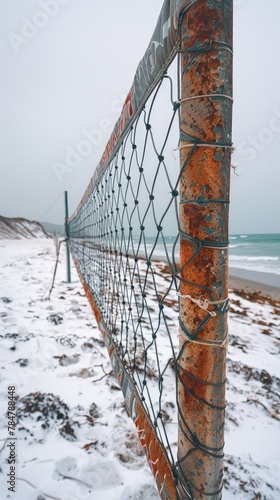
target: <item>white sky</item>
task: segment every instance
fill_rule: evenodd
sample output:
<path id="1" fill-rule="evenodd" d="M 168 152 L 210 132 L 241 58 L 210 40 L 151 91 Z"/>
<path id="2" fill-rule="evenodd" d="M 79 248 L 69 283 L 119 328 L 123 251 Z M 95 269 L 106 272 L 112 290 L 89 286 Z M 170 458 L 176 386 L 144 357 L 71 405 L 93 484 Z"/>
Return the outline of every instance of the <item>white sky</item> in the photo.
<path id="1" fill-rule="evenodd" d="M 109 0 L 103 1 L 83 0 L 0 0 L 0 26 L 2 41 L 0 51 L 2 71 L 1 81 L 0 214 L 10 217 L 19 216 L 62 223 L 64 216 L 63 197 L 44 218 L 43 215 L 65 189 L 69 192 L 70 213 L 75 209 L 99 161 L 109 137 L 109 130 L 118 118 L 121 100 L 125 97 L 132 83 L 136 68 L 148 45 L 162 5 L 162 0 Z M 230 227 L 231 233 L 280 232 L 280 167 L 279 163 L 280 119 L 280 66 L 280 32 L 279 28 L 280 0 L 234 0 L 234 108 L 233 137 L 236 150 L 233 156 L 236 175 L 232 172 Z M 84 138 L 83 130 L 99 129 L 96 145 L 88 156 L 59 179 L 53 168 L 54 161 L 65 164 L 66 152 L 75 149 Z M 54 8 L 51 13 L 40 16 L 44 5 Z M 31 23 L 45 23 L 44 27 L 32 28 Z"/>

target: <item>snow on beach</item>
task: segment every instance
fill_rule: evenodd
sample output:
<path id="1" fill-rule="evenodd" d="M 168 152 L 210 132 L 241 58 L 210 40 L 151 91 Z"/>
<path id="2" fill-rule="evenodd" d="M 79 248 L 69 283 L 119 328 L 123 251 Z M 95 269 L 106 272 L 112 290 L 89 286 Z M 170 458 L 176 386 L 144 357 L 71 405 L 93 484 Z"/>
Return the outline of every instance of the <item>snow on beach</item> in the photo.
<path id="1" fill-rule="evenodd" d="M 0 322 L 0 374 L 1 378 L 0 399 L 0 449 L 1 459 L 0 482 L 1 499 L 40 500 L 51 498 L 62 500 L 148 500 L 158 498 L 154 480 L 139 442 L 134 425 L 126 413 L 121 392 L 113 375 L 107 352 L 74 267 L 72 265 L 72 284 L 66 283 L 65 255 L 62 251 L 51 299 L 47 300 L 56 258 L 53 241 L 45 239 L 29 240 L 0 240 Z M 225 477 L 224 499 L 280 499 L 279 413 L 280 374 L 279 357 L 279 302 L 261 296 L 257 292 L 231 291 L 230 342 L 228 350 L 228 372 Z M 7 461 L 10 455 L 7 414 L 8 398 L 8 386 L 15 386 L 17 395 L 16 458 L 16 493 L 9 491 L 8 474 L 10 467 Z M 175 410 L 170 406 L 170 421 L 176 422 Z M 170 316 L 175 318 L 177 313 L 170 308 Z"/>

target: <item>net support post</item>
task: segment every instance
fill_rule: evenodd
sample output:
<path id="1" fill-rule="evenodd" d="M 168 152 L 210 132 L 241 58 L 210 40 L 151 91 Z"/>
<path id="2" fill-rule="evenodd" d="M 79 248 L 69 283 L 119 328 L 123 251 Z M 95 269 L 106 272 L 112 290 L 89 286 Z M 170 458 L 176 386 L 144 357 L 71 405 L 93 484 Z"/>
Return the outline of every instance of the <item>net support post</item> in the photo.
<path id="1" fill-rule="evenodd" d="M 210 499 L 217 500 L 222 497 L 226 362 L 228 285 L 228 222 L 231 152 L 232 96 L 232 0 L 202 0 L 195 3 L 182 14 L 180 30 L 181 44 L 181 94 L 180 153 L 181 176 L 180 191 L 180 314 L 179 355 L 177 361 L 177 384 L 179 429 L 178 444 L 178 489 L 180 498 Z"/>
<path id="2" fill-rule="evenodd" d="M 65 206 L 65 225 L 66 245 L 66 262 L 67 278 L 67 282 L 71 284 L 71 274 L 70 259 L 69 240 L 69 224 L 68 220 L 69 216 L 68 209 L 68 192 L 66 191 L 64 192 Z"/>

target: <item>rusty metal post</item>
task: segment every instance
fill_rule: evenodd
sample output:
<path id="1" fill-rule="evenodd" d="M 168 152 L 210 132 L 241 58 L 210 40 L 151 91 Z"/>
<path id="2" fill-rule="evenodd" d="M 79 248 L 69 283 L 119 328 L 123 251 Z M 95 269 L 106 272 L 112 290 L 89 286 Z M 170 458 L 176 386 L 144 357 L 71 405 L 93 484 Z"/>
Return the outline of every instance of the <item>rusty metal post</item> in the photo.
<path id="1" fill-rule="evenodd" d="M 222 496 L 225 396 L 225 376 L 227 329 L 228 264 L 228 221 L 232 108 L 232 0 L 200 0 L 187 9 L 182 18 L 181 31 L 181 56 L 182 78 L 180 163 L 182 170 L 180 193 L 180 228 L 181 232 L 180 253 L 181 282 L 180 293 L 180 353 L 177 360 L 179 424 L 178 457 L 178 485 L 180 498 L 210 499 L 219 500 Z"/>

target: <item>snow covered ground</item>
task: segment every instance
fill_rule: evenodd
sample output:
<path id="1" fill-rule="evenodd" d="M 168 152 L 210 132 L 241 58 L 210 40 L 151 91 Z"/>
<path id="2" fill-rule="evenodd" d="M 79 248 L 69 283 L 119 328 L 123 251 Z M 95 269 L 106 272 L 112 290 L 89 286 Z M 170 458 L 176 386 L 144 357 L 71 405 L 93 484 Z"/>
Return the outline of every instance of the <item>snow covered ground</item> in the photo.
<path id="1" fill-rule="evenodd" d="M 0 452 L 1 458 L 0 483 L 1 499 L 30 500 L 56 499 L 61 500 L 147 500 L 159 498 L 154 480 L 139 442 L 134 425 L 126 413 L 121 392 L 113 375 L 107 352 L 74 267 L 72 265 L 72 284 L 66 282 L 65 252 L 63 248 L 52 297 L 48 298 L 56 258 L 53 240 L 35 239 L 31 240 L 0 240 L 0 381 Z M 280 500 L 279 408 L 280 380 L 279 352 L 280 348 L 279 302 L 265 298 L 258 293 L 231 292 L 230 341 L 228 352 L 228 377 L 224 500 L 236 498 L 250 500 L 257 499 Z M 17 419 L 15 435 L 11 436 L 7 416 L 8 402 L 13 403 L 13 397 L 7 389 L 14 386 L 16 395 Z M 8 475 L 12 470 L 15 452 L 16 492 L 9 490 Z"/>

